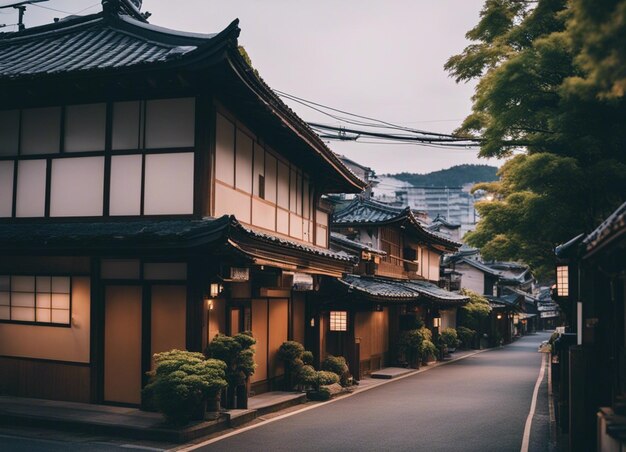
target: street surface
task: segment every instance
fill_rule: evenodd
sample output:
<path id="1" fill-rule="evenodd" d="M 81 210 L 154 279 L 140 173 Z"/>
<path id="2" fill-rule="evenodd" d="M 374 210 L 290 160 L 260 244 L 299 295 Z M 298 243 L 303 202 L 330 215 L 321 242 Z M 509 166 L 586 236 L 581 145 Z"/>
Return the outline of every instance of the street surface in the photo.
<path id="1" fill-rule="evenodd" d="M 540 342 L 549 338 L 549 333 L 539 333 L 525 337 L 506 347 L 481 353 L 347 397 L 269 422 L 258 424 L 251 429 L 241 428 L 235 434 L 195 449 L 202 451 L 298 451 L 481 451 L 520 451 L 534 388 L 539 375 L 543 354 L 536 352 Z M 163 450 L 174 446 L 155 443 L 151 444 L 58 432 L 12 430 L 0 428 L 0 451 L 84 451 Z M 546 372 L 539 390 L 529 438 L 529 452 L 551 452 Z"/>
<path id="2" fill-rule="evenodd" d="M 208 451 L 384 451 L 520 451 L 526 421 L 530 409 L 532 396 L 544 355 L 536 352 L 540 342 L 549 338 L 549 333 L 540 333 L 525 337 L 506 347 L 478 354 L 329 404 L 264 425 L 207 445 L 197 450 Z M 532 425 L 529 446 L 529 451 L 549 451 L 549 424 L 546 373 L 541 386 Z"/>

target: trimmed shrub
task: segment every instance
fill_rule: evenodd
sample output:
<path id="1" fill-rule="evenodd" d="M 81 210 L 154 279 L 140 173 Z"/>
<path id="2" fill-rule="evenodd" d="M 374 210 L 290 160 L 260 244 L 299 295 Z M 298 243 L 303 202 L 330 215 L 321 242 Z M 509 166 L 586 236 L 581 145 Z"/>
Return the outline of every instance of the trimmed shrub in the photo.
<path id="1" fill-rule="evenodd" d="M 450 328 L 445 328 L 441 331 L 439 336 L 440 342 L 448 348 L 454 348 L 458 347 L 459 343 L 458 337 L 456 329 L 448 327 Z"/>
<path id="2" fill-rule="evenodd" d="M 476 336 L 476 331 L 466 327 L 461 326 L 457 328 L 457 334 L 463 348 L 471 348 Z"/>
<path id="3" fill-rule="evenodd" d="M 425 328 L 420 328 L 401 332 L 398 343 L 399 349 L 404 355 L 406 360 L 411 367 L 419 367 L 419 350 L 420 346 L 424 340 L 425 331 L 430 331 Z"/>
<path id="4" fill-rule="evenodd" d="M 321 366 L 322 370 L 329 371 L 334 373 L 338 375 L 340 379 L 340 384 L 345 387 L 350 385 L 350 379 L 351 377 L 347 363 L 344 357 L 338 356 L 328 355 L 323 361 Z"/>
<path id="5" fill-rule="evenodd" d="M 297 360 L 301 360 L 302 356 L 305 351 L 304 346 L 298 342 L 294 341 L 287 341 L 280 345 L 278 352 L 278 358 L 284 361 L 289 363 L 294 362 Z"/>
<path id="6" fill-rule="evenodd" d="M 420 345 L 419 350 L 419 354 L 420 358 L 423 362 L 427 362 L 433 360 L 437 358 L 438 350 L 434 343 L 429 340 L 424 340 Z"/>
<path id="7" fill-rule="evenodd" d="M 331 394 L 329 389 L 324 387 L 322 387 L 318 389 L 320 390 L 308 391 L 307 392 L 307 397 L 309 400 L 316 401 L 326 401 L 330 399 L 331 398 Z"/>
<path id="8" fill-rule="evenodd" d="M 304 365 L 313 365 L 314 357 L 313 353 L 309 351 L 304 351 L 302 354 L 301 359 Z"/>
<path id="9" fill-rule="evenodd" d="M 317 371 L 317 381 L 319 386 L 331 385 L 332 384 L 339 383 L 340 379 L 336 373 L 328 371 Z"/>
<path id="10" fill-rule="evenodd" d="M 206 360 L 203 354 L 179 350 L 171 350 L 171 351 L 155 354 L 154 358 L 156 367 L 154 371 L 150 372 L 151 382 L 144 388 L 144 393 L 152 397 L 158 410 L 163 413 L 168 421 L 177 425 L 186 425 L 194 414 L 200 410 L 203 412 L 206 400 L 211 397 L 215 397 L 227 384 L 225 371 L 227 367 L 223 361 L 212 359 Z"/>

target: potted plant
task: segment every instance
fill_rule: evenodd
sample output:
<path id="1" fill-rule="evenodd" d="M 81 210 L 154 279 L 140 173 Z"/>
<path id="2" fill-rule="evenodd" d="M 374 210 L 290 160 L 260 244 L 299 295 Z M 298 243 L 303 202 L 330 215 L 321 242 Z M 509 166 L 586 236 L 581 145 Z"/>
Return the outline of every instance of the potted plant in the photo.
<path id="1" fill-rule="evenodd" d="M 196 353 L 180 350 L 173 350 L 166 352 L 154 354 L 155 370 L 148 373 L 152 379 L 143 391 L 153 397 L 156 408 L 163 413 L 168 422 L 177 425 L 185 425 L 192 419 L 204 420 L 208 400 L 219 400 L 219 396 L 222 389 L 227 386 L 225 370 L 226 366 L 224 362 L 214 359 L 206 360 L 202 353 Z"/>
<path id="2" fill-rule="evenodd" d="M 254 351 L 253 346 L 256 342 L 250 332 L 243 332 L 231 337 L 222 334 L 216 335 L 214 339 L 208 345 L 205 353 L 207 357 L 222 360 L 226 365 L 226 379 L 228 383 L 228 387 L 226 401 L 225 405 L 229 408 L 234 408 L 247 409 L 247 399 L 248 395 L 247 384 L 249 377 L 254 374 L 256 366 L 254 362 Z"/>

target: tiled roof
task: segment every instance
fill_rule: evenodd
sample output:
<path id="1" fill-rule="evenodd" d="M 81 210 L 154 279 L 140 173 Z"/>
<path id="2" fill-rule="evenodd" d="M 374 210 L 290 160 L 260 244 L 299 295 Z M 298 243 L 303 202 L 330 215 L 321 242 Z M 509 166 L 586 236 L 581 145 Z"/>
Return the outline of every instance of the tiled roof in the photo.
<path id="1" fill-rule="evenodd" d="M 113 222 L 77 222 L 21 223 L 0 223 L 0 252 L 27 250 L 83 250 L 87 252 L 92 249 L 103 250 L 117 249 L 126 250 L 132 248 L 167 248 L 181 249 L 215 243 L 233 236 L 237 240 L 237 234 L 270 244 L 348 263 L 357 262 L 354 257 L 342 252 L 335 252 L 331 250 L 259 232 L 243 226 L 232 216 L 226 215 L 219 218 L 123 221 Z"/>
<path id="2" fill-rule="evenodd" d="M 239 31 L 236 20 L 221 33 L 203 35 L 182 33 L 150 25 L 125 15 L 109 16 L 103 12 L 89 16 L 68 18 L 55 24 L 29 29 L 23 32 L 0 34 L 0 79 L 11 79 L 72 72 L 115 70 L 150 64 L 168 63 L 194 52 L 206 52 L 209 47 L 223 45 L 230 40 L 235 44 Z"/>
<path id="3" fill-rule="evenodd" d="M 367 297 L 380 301 L 402 301 L 407 302 L 411 301 L 428 300 L 437 302 L 446 305 L 454 305 L 465 304 L 469 299 L 469 297 L 448 291 L 426 281 L 408 280 L 400 280 L 369 276 L 346 275 L 339 281 L 350 289 L 358 292 Z"/>
<path id="4" fill-rule="evenodd" d="M 334 213 L 332 222 L 338 225 L 358 223 L 361 224 L 376 224 L 394 221 L 402 217 L 406 217 L 410 212 L 410 208 L 403 208 L 392 206 L 368 199 L 362 199 L 358 197 L 344 208 Z"/>
<path id="5" fill-rule="evenodd" d="M 449 222 L 445 217 L 438 214 L 429 226 L 429 229 L 433 229 L 437 230 L 441 227 L 439 226 L 444 226 L 449 229 L 457 229 L 461 227 L 461 224 L 453 223 Z"/>
<path id="6" fill-rule="evenodd" d="M 346 236 L 337 232 L 331 232 L 330 237 L 331 245 L 334 243 L 344 247 L 360 251 L 364 251 L 371 252 L 377 254 L 384 255 L 388 254 L 386 252 L 373 247 L 355 240 L 351 240 Z"/>
<path id="7" fill-rule="evenodd" d="M 518 310 L 520 310 L 519 306 L 516 302 L 518 298 L 517 296 L 508 295 L 504 296 L 496 297 L 498 296 L 493 296 L 485 295 L 485 296 L 493 307 L 499 307 L 497 306 L 511 308 Z"/>
<path id="8" fill-rule="evenodd" d="M 495 276 L 501 277 L 503 273 L 473 259 L 462 258 L 455 263 L 459 264 L 464 263 L 473 267 L 485 273 Z"/>
<path id="9" fill-rule="evenodd" d="M 583 240 L 583 243 L 586 247 L 587 252 L 590 252 L 601 246 L 613 237 L 620 233 L 626 232 L 626 202 L 625 202 L 616 210 L 599 226 Z"/>
<path id="10" fill-rule="evenodd" d="M 335 227 L 365 225 L 382 225 L 405 221 L 412 226 L 415 231 L 429 241 L 446 247 L 450 250 L 455 250 L 462 245 L 450 239 L 449 238 L 426 229 L 413 213 L 409 207 L 403 208 L 392 206 L 369 199 L 357 196 L 352 202 L 342 209 L 335 212 L 332 217 L 332 222 Z"/>

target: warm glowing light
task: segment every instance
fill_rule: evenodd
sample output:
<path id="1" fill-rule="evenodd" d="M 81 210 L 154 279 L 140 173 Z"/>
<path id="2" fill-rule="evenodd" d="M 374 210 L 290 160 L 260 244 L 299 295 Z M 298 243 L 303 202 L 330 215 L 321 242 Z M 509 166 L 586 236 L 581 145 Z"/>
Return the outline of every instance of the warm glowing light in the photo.
<path id="1" fill-rule="evenodd" d="M 330 331 L 347 331 L 347 311 L 330 311 Z"/>
<path id="2" fill-rule="evenodd" d="M 438 328 L 441 326 L 441 318 L 439 317 L 434 317 L 433 320 L 433 327 Z"/>
<path id="3" fill-rule="evenodd" d="M 561 266 L 557 266 L 556 270 L 557 276 L 557 296 L 562 297 L 569 297 L 569 286 L 568 265 L 563 265 Z"/>
<path id="4" fill-rule="evenodd" d="M 210 289 L 209 293 L 211 298 L 216 298 L 222 292 L 223 288 L 221 284 L 217 283 L 213 283 L 210 285 Z"/>
<path id="5" fill-rule="evenodd" d="M 497 318 L 498 320 L 502 319 L 502 314 L 500 313 L 497 314 Z"/>

